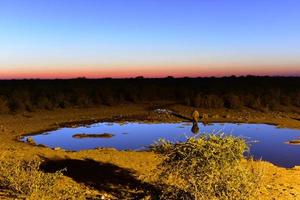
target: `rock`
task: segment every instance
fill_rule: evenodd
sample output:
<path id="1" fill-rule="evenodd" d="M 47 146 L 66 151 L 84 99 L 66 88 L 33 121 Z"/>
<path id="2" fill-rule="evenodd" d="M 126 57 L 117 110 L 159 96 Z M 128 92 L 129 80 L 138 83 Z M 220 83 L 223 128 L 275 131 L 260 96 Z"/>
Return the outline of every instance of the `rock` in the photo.
<path id="1" fill-rule="evenodd" d="M 292 140 L 287 142 L 289 144 L 297 145 L 300 145 L 300 140 Z"/>
<path id="2" fill-rule="evenodd" d="M 60 147 L 55 147 L 53 150 L 57 151 L 62 150 L 64 150 Z"/>
<path id="3" fill-rule="evenodd" d="M 172 113 L 172 111 L 167 109 L 155 109 L 154 112 L 160 114 L 168 114 Z"/>
<path id="4" fill-rule="evenodd" d="M 300 166 L 295 166 L 291 169 L 297 170 L 300 170 Z"/>
<path id="5" fill-rule="evenodd" d="M 36 144 L 32 137 L 28 137 L 26 141 L 28 141 L 26 142 L 32 145 L 36 145 Z"/>

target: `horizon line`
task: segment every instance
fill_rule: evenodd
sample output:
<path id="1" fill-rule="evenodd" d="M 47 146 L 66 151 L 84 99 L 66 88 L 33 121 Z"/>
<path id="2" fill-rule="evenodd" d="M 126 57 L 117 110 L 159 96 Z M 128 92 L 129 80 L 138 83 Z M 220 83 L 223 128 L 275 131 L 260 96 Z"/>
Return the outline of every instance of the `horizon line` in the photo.
<path id="1" fill-rule="evenodd" d="M 78 79 L 89 80 L 96 80 L 113 79 L 117 80 L 124 79 L 186 79 L 215 78 L 239 78 L 256 77 L 261 78 L 265 77 L 274 78 L 300 78 L 300 74 L 292 75 L 255 75 L 251 74 L 245 75 L 237 75 L 231 74 L 233 75 L 217 76 L 172 76 L 152 77 L 142 76 L 114 77 L 90 77 L 80 76 L 76 77 L 56 78 L 36 78 L 32 77 L 24 78 L 0 78 L 0 81 L 21 80 L 74 80 Z"/>

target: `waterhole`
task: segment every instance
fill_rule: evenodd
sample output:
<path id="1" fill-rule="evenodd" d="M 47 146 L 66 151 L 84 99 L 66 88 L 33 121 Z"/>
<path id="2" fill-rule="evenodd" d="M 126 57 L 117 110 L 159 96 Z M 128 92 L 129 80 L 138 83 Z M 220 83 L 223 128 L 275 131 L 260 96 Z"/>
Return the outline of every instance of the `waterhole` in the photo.
<path id="1" fill-rule="evenodd" d="M 25 142 L 30 136 L 36 144 L 41 144 L 52 148 L 59 147 L 66 150 L 78 151 L 79 150 L 92 149 L 100 147 L 114 148 L 120 150 L 144 150 L 160 138 L 176 142 L 183 141 L 188 137 L 196 135 L 192 131 L 192 123 L 139 123 L 135 122 L 121 123 L 108 123 L 102 122 L 86 126 L 71 128 L 61 128 L 57 130 L 47 132 L 37 135 L 27 136 L 21 139 Z M 199 130 L 198 134 L 217 133 L 224 133 L 244 138 L 250 146 L 250 154 L 256 159 L 260 159 L 268 161 L 276 165 L 286 167 L 292 167 L 296 165 L 300 165 L 300 146 L 296 145 L 286 144 L 288 141 L 300 139 L 300 131 L 286 128 L 277 128 L 276 126 L 263 124 L 246 124 L 224 123 L 216 123 L 205 125 L 199 123 Z M 85 137 L 76 137 L 81 133 Z M 95 134 L 101 135 L 97 138 Z M 108 135 L 111 137 L 102 137 Z"/>

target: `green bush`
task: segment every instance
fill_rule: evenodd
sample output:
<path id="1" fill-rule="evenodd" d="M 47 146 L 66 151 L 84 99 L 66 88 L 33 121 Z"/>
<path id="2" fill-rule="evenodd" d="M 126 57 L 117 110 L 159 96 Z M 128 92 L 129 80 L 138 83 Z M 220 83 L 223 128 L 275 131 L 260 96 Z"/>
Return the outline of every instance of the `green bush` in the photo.
<path id="1" fill-rule="evenodd" d="M 231 136 L 203 135 L 197 138 L 193 137 L 182 143 L 171 143 L 162 139 L 151 148 L 156 152 L 163 155 L 164 159 L 155 172 L 159 176 L 158 181 L 161 185 L 162 192 L 160 196 L 161 199 L 193 199 L 197 200 L 218 199 L 225 200 L 248 199 L 257 193 L 260 174 L 250 167 L 242 163 L 243 158 L 243 154 L 248 148 L 245 142 L 241 139 Z"/>

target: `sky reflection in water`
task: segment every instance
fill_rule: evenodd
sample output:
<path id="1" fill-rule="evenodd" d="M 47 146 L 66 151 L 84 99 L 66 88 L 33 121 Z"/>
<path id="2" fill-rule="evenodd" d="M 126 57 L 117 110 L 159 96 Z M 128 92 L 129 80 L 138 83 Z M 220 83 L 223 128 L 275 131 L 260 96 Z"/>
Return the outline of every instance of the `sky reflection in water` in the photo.
<path id="1" fill-rule="evenodd" d="M 161 123 L 157 124 L 141 123 L 127 123 L 123 124 L 115 123 L 97 123 L 89 126 L 73 128 L 63 128 L 53 131 L 47 132 L 43 134 L 32 136 L 32 137 L 37 144 L 43 144 L 49 147 L 60 147 L 67 150 L 75 150 L 92 149 L 98 147 L 112 147 L 121 150 L 131 149 L 134 150 L 141 150 L 152 144 L 160 138 L 164 138 L 173 141 L 184 141 L 187 137 L 195 135 L 191 131 L 192 123 Z M 199 123 L 200 132 L 202 133 L 221 132 L 245 138 L 251 145 L 250 153 L 257 159 L 261 158 L 280 166 L 289 167 L 296 165 L 300 165 L 300 146 L 296 145 L 290 145 L 283 143 L 288 141 L 298 139 L 300 136 L 300 131 L 286 128 L 282 129 L 276 128 L 275 126 L 263 124 L 251 124 L 216 123 L 204 126 Z M 71 137 L 77 133 L 94 134 L 110 133 L 116 135 L 111 138 L 90 138 L 78 139 Z M 256 143 L 250 142 L 251 141 L 260 141 Z"/>

